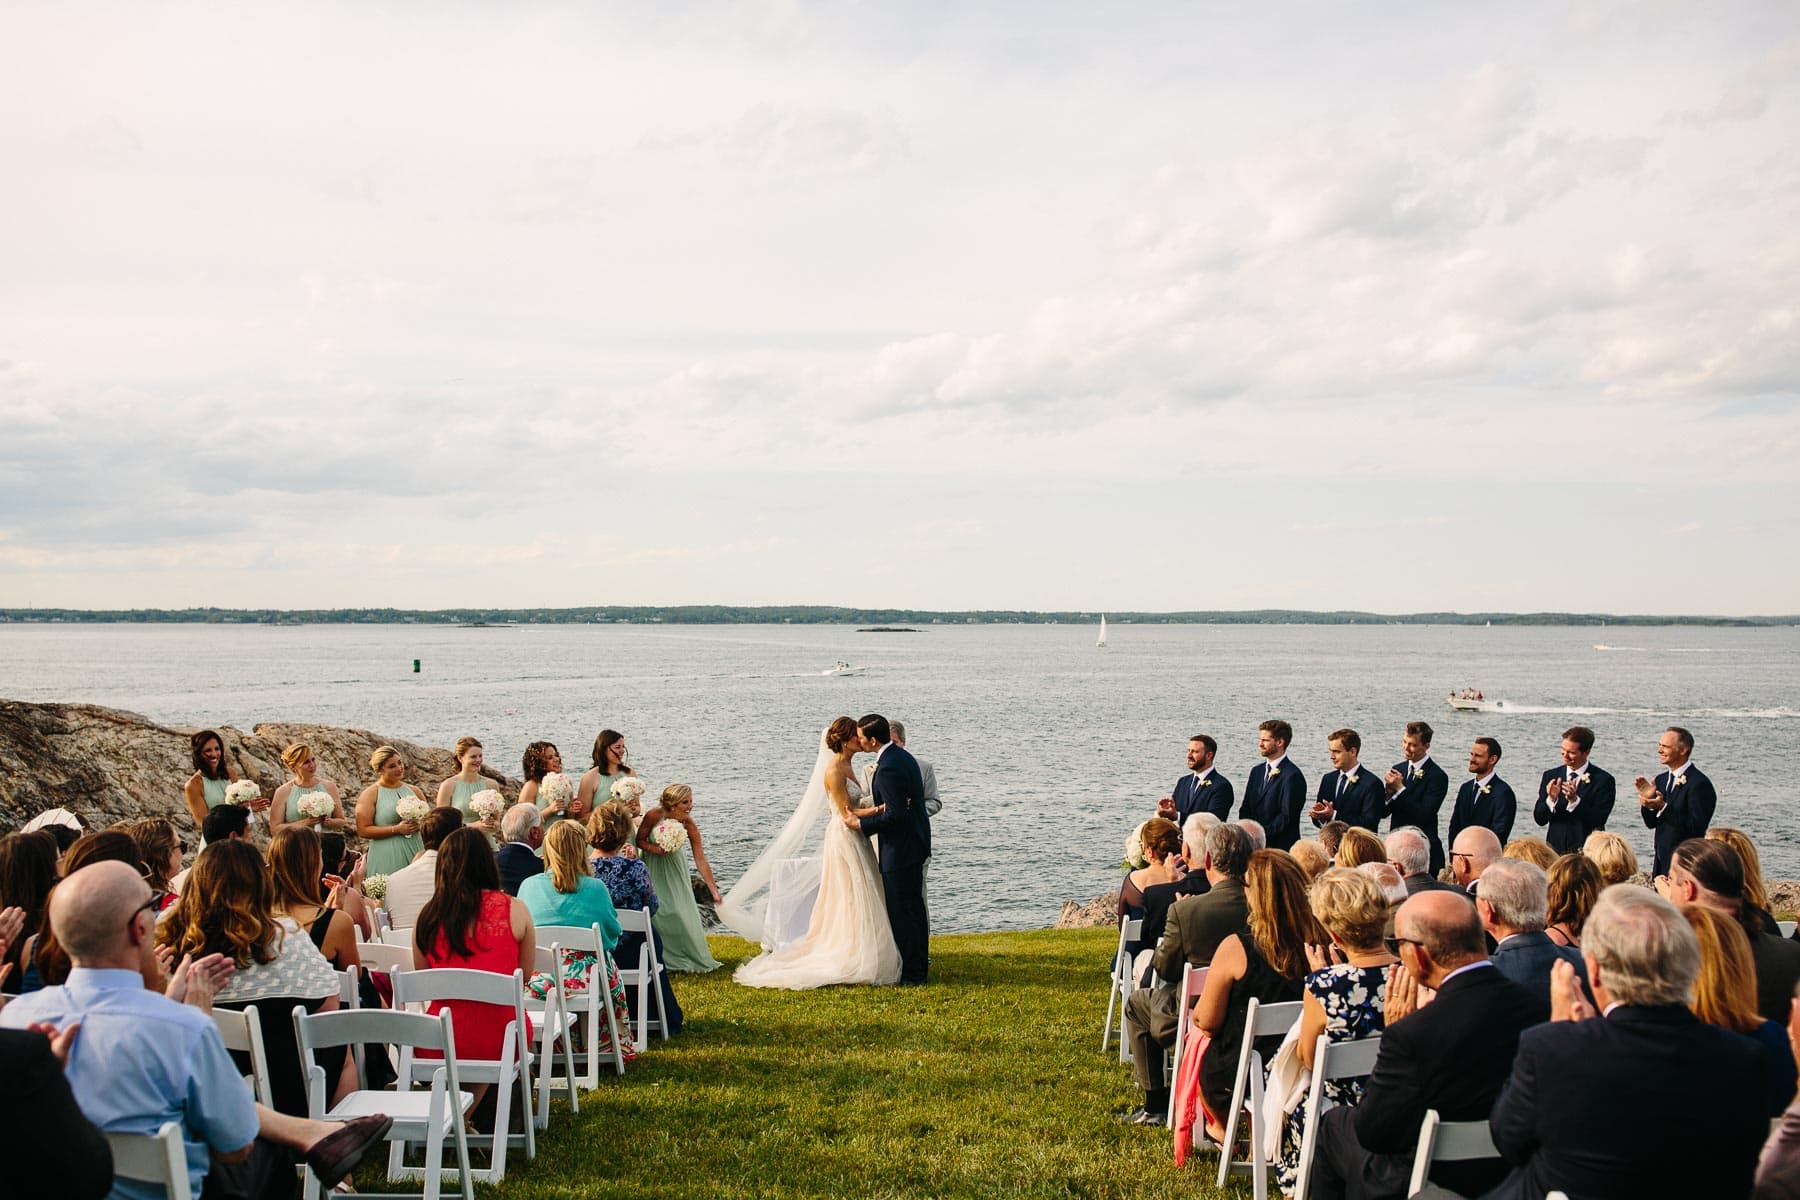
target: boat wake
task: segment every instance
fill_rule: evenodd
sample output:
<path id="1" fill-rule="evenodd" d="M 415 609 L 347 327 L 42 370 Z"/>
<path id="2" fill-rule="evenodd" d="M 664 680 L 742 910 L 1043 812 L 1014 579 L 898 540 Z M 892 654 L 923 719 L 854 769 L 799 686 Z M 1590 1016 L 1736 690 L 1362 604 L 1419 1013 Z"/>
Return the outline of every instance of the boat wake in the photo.
<path id="1" fill-rule="evenodd" d="M 1528 705 L 1507 701 L 1497 707 L 1486 708 L 1482 711 L 1503 714 L 1593 716 L 1623 715 L 1644 716 L 1668 719 L 1691 718 L 1734 720 L 1781 720 L 1800 719 L 1800 710 L 1786 707 L 1750 709 L 1704 708 L 1689 710 L 1663 710 L 1641 707 L 1622 708 L 1599 706 L 1557 705 Z"/>

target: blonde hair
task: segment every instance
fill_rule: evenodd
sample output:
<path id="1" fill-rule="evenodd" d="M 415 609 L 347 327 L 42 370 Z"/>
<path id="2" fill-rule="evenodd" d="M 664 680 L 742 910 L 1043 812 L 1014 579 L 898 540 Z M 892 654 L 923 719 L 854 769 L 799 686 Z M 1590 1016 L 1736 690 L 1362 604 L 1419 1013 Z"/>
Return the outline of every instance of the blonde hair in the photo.
<path id="1" fill-rule="evenodd" d="M 632 835 L 633 823 L 629 809 L 620 801 L 608 801 L 595 810 L 588 819 L 588 831 L 591 843 L 597 849 L 609 854 L 616 852 Z"/>
<path id="2" fill-rule="evenodd" d="M 464 756 L 469 749 L 484 748 L 481 742 L 473 736 L 465 735 L 457 739 L 453 745 L 453 756 L 460 768 Z"/>
<path id="3" fill-rule="evenodd" d="M 554 823 L 544 838 L 544 859 L 556 891 L 560 893 L 575 893 L 578 889 L 581 878 L 587 874 L 588 833 L 581 822 L 565 820 Z"/>
<path id="4" fill-rule="evenodd" d="M 1322 846 L 1315 840 L 1308 839 L 1297 842 L 1290 850 L 1291 855 L 1299 864 L 1310 880 L 1317 879 L 1330 865 L 1330 857 Z"/>
<path id="5" fill-rule="evenodd" d="M 1373 877 L 1359 870 L 1340 866 L 1328 869 L 1313 882 L 1310 892 L 1310 903 L 1313 912 L 1328 933 L 1344 948 L 1354 951 L 1368 951 L 1379 947 L 1386 925 L 1389 906 L 1385 893 Z"/>
<path id="6" fill-rule="evenodd" d="M 1734 827 L 1714 826 L 1705 833 L 1705 839 L 1720 842 L 1737 852 L 1742 863 L 1744 878 L 1744 900 L 1758 909 L 1769 909 L 1769 897 L 1763 880 L 1759 854 L 1754 843 L 1745 832 Z"/>
<path id="7" fill-rule="evenodd" d="M 1557 853 L 1545 839 L 1532 835 L 1523 835 L 1508 842 L 1503 849 L 1502 857 L 1526 861 L 1546 871 L 1553 865 L 1558 857 Z"/>
<path id="8" fill-rule="evenodd" d="M 308 744 L 304 742 L 293 742 L 281 752 L 281 760 L 286 767 L 297 774 L 299 766 L 309 758 L 314 757 L 313 752 Z"/>
<path id="9" fill-rule="evenodd" d="M 1335 853 L 1336 865 L 1340 867 L 1353 868 L 1369 862 L 1387 862 L 1387 857 L 1384 845 L 1376 835 L 1360 827 L 1350 827 L 1343 832 Z"/>
<path id="10" fill-rule="evenodd" d="M 400 757 L 399 752 L 393 747 L 386 744 L 377 748 L 371 755 L 369 761 L 371 769 L 379 773 L 387 762 Z"/>
<path id="11" fill-rule="evenodd" d="M 1637 873 L 1638 863 L 1629 843 L 1620 835 L 1610 831 L 1599 830 L 1590 834 L 1584 842 L 1581 853 L 1594 862 L 1601 874 L 1604 886 L 1627 882 Z"/>
<path id="12" fill-rule="evenodd" d="M 674 783 L 667 786 L 661 794 L 658 801 L 658 807 L 666 811 L 673 804 L 677 804 L 692 799 L 693 793 L 691 786 L 680 783 Z"/>
<path id="13" fill-rule="evenodd" d="M 1757 992 L 1755 971 L 1749 941 L 1741 926 L 1733 918 L 1696 904 L 1683 904 L 1680 911 L 1692 927 L 1699 943 L 1700 970 L 1694 986 L 1692 1011 L 1701 1021 L 1740 1033 L 1752 1033 L 1763 1023 L 1756 1006 Z"/>

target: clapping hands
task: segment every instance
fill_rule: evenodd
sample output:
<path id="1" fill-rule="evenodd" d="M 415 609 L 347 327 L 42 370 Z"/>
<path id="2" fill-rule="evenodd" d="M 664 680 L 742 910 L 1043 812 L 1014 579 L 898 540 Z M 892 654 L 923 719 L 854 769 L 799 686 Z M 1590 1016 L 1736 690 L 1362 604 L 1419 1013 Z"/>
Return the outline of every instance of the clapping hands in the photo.
<path id="1" fill-rule="evenodd" d="M 169 999 L 194 1006 L 207 1013 L 212 1011 L 214 997 L 235 971 L 236 963 L 222 954 L 212 954 L 196 960 L 190 955 L 184 956 L 171 972 L 165 994 Z"/>
<path id="2" fill-rule="evenodd" d="M 1589 1019 L 1597 1015 L 1593 1006 L 1587 999 L 1584 988 L 1573 965 L 1566 960 L 1558 960 L 1552 967 L 1550 981 L 1551 1021 L 1576 1021 Z"/>
<path id="3" fill-rule="evenodd" d="M 1634 785 L 1637 791 L 1641 806 L 1654 812 L 1659 811 L 1664 807 L 1666 800 L 1650 780 L 1642 776 L 1638 776 L 1634 781 Z"/>
<path id="4" fill-rule="evenodd" d="M 1308 943 L 1305 948 L 1310 971 L 1317 972 L 1330 966 L 1344 963 L 1346 959 L 1335 943 L 1327 945 Z"/>

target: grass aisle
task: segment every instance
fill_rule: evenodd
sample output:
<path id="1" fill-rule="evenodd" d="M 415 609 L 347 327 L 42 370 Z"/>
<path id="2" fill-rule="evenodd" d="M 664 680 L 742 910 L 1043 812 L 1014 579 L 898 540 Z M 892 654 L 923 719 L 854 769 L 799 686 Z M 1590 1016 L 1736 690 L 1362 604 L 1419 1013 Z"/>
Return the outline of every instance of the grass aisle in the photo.
<path id="1" fill-rule="evenodd" d="M 1137 1200 L 1148 1195 L 1213 1196 L 1209 1155 L 1177 1173 L 1167 1132 L 1123 1126 L 1112 1115 L 1136 1101 L 1127 1067 L 1098 1049 L 1105 962 L 1115 943 L 1113 930 L 1100 929 L 944 936 L 932 940 L 932 984 L 922 988 L 836 988 L 799 993 L 740 988 L 730 974 L 752 949 L 736 938 L 712 938 L 713 951 L 727 966 L 707 977 L 677 976 L 675 985 L 689 1021 L 680 1037 L 654 1046 L 623 1078 L 608 1076 L 572 1119 L 560 1103 L 534 1164 L 514 1156 L 504 1185 L 481 1193 L 516 1200 L 583 1197 L 958 1196 L 1072 1196 Z"/>

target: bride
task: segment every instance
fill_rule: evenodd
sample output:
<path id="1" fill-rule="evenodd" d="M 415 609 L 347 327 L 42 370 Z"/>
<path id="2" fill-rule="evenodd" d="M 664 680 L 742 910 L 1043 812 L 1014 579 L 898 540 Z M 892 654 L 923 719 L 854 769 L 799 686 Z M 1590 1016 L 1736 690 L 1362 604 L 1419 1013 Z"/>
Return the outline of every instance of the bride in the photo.
<path id="1" fill-rule="evenodd" d="M 850 767 L 854 754 L 867 748 L 856 724 L 848 716 L 837 718 L 825 732 L 817 761 L 799 806 L 779 834 L 748 869 L 719 906 L 720 917 L 733 929 L 764 946 L 766 952 L 739 967 L 733 978 L 745 986 L 806 989 L 835 984 L 865 983 L 889 985 L 898 982 L 901 964 L 886 912 L 881 876 L 868 838 L 844 825 L 843 815 L 870 816 L 880 810 L 858 806 L 864 797 Z"/>

